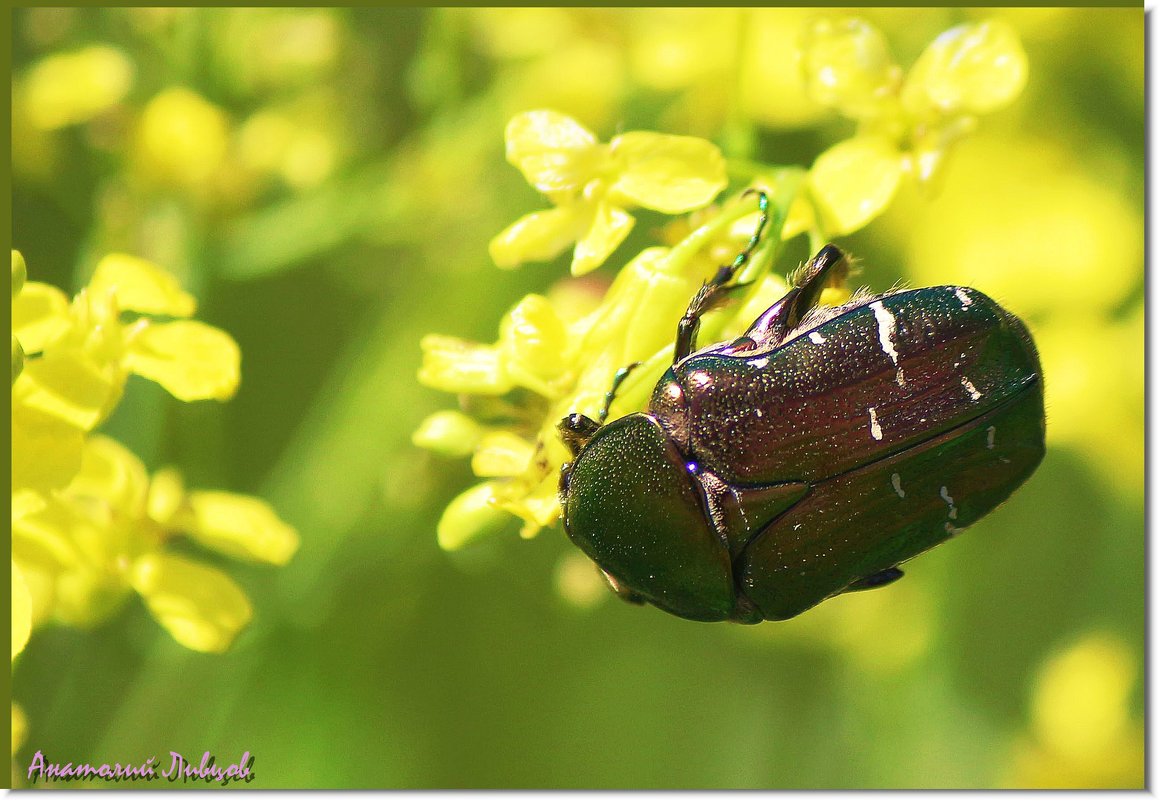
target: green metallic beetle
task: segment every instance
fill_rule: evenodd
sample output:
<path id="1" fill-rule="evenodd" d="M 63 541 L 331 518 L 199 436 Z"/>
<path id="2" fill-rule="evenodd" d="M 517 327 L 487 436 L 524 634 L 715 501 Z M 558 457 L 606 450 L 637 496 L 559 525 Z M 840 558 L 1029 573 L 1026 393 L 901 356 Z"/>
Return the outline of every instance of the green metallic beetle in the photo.
<path id="1" fill-rule="evenodd" d="M 801 270 L 788 293 L 759 317 L 741 338 L 696 351 L 698 320 L 730 282 L 757 242 L 757 233 L 749 248 L 696 294 L 679 325 L 673 363 L 654 389 L 648 410 L 602 424 L 585 416 L 569 414 L 558 427 L 574 458 L 561 472 L 563 521 L 568 536 L 603 570 L 618 593 L 634 602 L 647 602 L 685 619 L 750 623 L 791 618 L 835 594 L 885 585 L 903 576 L 897 565 L 959 533 L 1003 502 L 1034 471 L 1044 455 L 1045 421 L 1041 371 L 1036 349 L 1025 324 L 985 295 L 967 287 L 944 286 L 859 296 L 839 307 L 817 307 L 822 288 L 846 267 L 846 256 L 829 244 Z"/>

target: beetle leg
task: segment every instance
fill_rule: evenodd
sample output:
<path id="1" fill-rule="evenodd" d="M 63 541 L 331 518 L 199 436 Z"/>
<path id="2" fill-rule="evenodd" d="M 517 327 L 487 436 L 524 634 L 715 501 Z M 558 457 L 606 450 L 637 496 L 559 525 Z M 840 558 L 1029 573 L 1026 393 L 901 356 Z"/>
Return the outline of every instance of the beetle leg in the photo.
<path id="1" fill-rule="evenodd" d="M 897 567 L 892 567 L 870 575 L 851 583 L 846 589 L 847 592 L 873 589 L 889 585 L 902 578 L 904 574 L 902 570 Z"/>
<path id="2" fill-rule="evenodd" d="M 821 249 L 818 254 L 799 270 L 792 280 L 793 286 L 783 297 L 758 317 L 739 341 L 744 344 L 738 350 L 751 350 L 757 347 L 765 349 L 780 344 L 788 333 L 800 324 L 807 314 L 816 307 L 823 289 L 836 283 L 845 277 L 849 269 L 849 260 L 844 252 L 835 246 L 828 244 Z M 733 352 L 725 349 L 723 353 Z"/>
<path id="3" fill-rule="evenodd" d="M 769 220 L 768 209 L 768 197 L 764 191 L 749 189 L 742 194 L 743 198 L 751 194 L 757 194 L 760 214 L 759 224 L 743 251 L 737 255 L 731 264 L 721 266 L 711 280 L 704 283 L 691 300 L 686 312 L 678 324 L 674 350 L 674 364 L 696 350 L 696 342 L 701 317 L 721 301 L 721 294 L 732 287 L 731 282 L 739 270 L 747 263 L 760 242 L 761 236 Z"/>
<path id="4" fill-rule="evenodd" d="M 614 376 L 610 389 L 606 394 L 604 402 L 598 416 L 598 422 L 602 424 L 606 421 L 611 405 L 615 399 L 618 390 L 624 381 L 634 369 L 641 365 L 640 360 L 618 369 Z"/>

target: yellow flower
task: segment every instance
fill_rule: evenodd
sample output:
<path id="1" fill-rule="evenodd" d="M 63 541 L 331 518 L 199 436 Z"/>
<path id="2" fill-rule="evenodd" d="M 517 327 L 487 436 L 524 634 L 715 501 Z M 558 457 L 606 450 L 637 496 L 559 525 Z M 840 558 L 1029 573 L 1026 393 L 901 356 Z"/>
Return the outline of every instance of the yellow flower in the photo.
<path id="1" fill-rule="evenodd" d="M 112 411 L 131 372 L 158 382 L 180 400 L 231 397 L 239 381 L 239 356 L 236 344 L 222 331 L 189 319 L 197 304 L 169 275 L 149 262 L 124 255 L 111 255 L 100 261 L 88 286 L 70 303 L 63 293 L 49 285 L 25 281 L 24 259 L 13 251 L 13 353 L 25 354 L 23 368 L 13 373 L 12 404 L 13 657 L 23 649 L 32 630 L 48 621 L 85 627 L 108 619 L 136 590 L 155 617 L 183 646 L 202 651 L 224 651 L 252 614 L 248 599 L 223 571 L 169 551 L 167 543 L 179 536 L 231 558 L 284 565 L 298 546 L 298 536 L 260 499 L 220 492 L 185 490 L 177 473 L 165 469 L 150 479 L 140 460 L 110 438 L 88 434 Z"/>
<path id="2" fill-rule="evenodd" d="M 106 45 L 92 45 L 75 51 L 50 55 L 33 66 L 18 85 L 16 101 L 21 107 L 24 117 L 38 130 L 51 130 L 88 121 L 121 101 L 131 89 L 134 79 L 134 65 L 122 51 Z"/>
<path id="3" fill-rule="evenodd" d="M 140 595 L 155 618 L 179 643 L 194 650 L 218 652 L 226 649 L 251 617 L 250 603 L 243 592 L 222 570 L 168 550 L 168 543 L 181 534 L 210 551 L 246 561 L 284 565 L 297 549 L 298 535 L 259 499 L 223 492 L 185 491 L 175 471 L 163 470 L 150 479 L 144 465 L 124 447 L 103 435 L 93 435 L 85 442 L 81 469 L 65 490 L 53 494 L 45 507 L 13 523 L 13 558 L 29 589 L 32 627 L 51 620 L 68 625 L 85 626 L 97 624 L 116 612 L 133 591 Z"/>
<path id="4" fill-rule="evenodd" d="M 13 385 L 13 403 L 35 413 L 47 414 L 88 432 L 105 419 L 119 399 L 130 371 L 160 384 L 181 401 L 231 398 L 239 381 L 240 354 L 234 341 L 219 329 L 188 319 L 157 320 L 153 317 L 188 318 L 195 311 L 195 300 L 181 289 L 172 277 L 147 261 L 115 253 L 100 260 L 89 286 L 68 305 L 61 291 L 44 284 L 26 283 L 13 306 L 14 331 L 29 358 Z M 138 318 L 124 322 L 123 311 L 139 314 Z"/>
<path id="5" fill-rule="evenodd" d="M 13 395 L 12 400 L 12 516 L 14 520 L 43 506 L 46 494 L 67 484 L 79 469 L 83 430 L 76 424 L 50 411 L 38 409 L 26 402 L 32 383 L 24 368 L 26 352 L 35 357 L 48 345 L 60 339 L 68 329 L 68 302 L 63 293 L 48 285 L 26 282 L 26 265 L 20 253 L 12 250 L 13 303 L 12 308 Z"/>
<path id="6" fill-rule="evenodd" d="M 152 180 L 160 184 L 193 191 L 207 190 L 225 159 L 229 144 L 229 121 L 225 112 L 196 93 L 183 87 L 171 87 L 160 92 L 147 103 L 138 122 L 133 156 L 142 172 Z"/>
<path id="7" fill-rule="evenodd" d="M 671 246 L 647 248 L 623 268 L 597 307 L 579 318 L 540 295 L 528 295 L 501 320 L 499 340 L 490 346 L 433 334 L 423 339 L 424 361 L 418 377 L 423 384 L 462 395 L 466 412 L 439 412 L 423 422 L 413 437 L 416 444 L 449 455 L 472 455 L 472 471 L 484 481 L 460 494 L 447 508 L 437 528 L 440 546 L 455 549 L 502 528 L 512 514 L 524 520 L 521 536 L 530 537 L 559 517 L 558 485 L 561 466 L 569 457 L 555 427 L 565 415 L 575 411 L 597 417 L 616 372 L 628 364 L 643 362 L 621 389 L 611 416 L 645 406 L 650 389 L 671 361 L 676 325 L 698 288 L 721 264 L 704 255 L 717 253 L 729 262 L 753 236 L 756 223 L 752 202 L 743 201 L 699 216 L 704 222 Z M 702 326 L 703 342 L 739 334 L 756 315 L 786 291 L 782 280 L 765 274 L 780 238 L 772 237 L 754 254 L 744 276 L 745 289 L 739 303 L 707 314 Z M 798 188 L 797 173 L 789 172 L 777 183 L 778 210 L 770 227 L 779 230 Z M 543 174 L 564 180 L 573 164 L 553 161 L 556 151 L 546 154 L 541 164 Z"/>
<path id="8" fill-rule="evenodd" d="M 1129 697 L 1137 681 L 1139 660 L 1122 640 L 1105 633 L 1091 633 L 1051 656 L 1040 669 L 1034 683 L 1030 707 L 1031 731 L 1016 744 L 1013 763 L 1004 782 L 1007 786 L 1037 788 L 1104 788 L 1139 789 L 1144 787 L 1144 731 L 1142 721 L 1131 714 Z"/>
<path id="9" fill-rule="evenodd" d="M 507 159 L 524 174 L 529 183 L 548 196 L 556 208 L 524 216 L 492 240 L 489 251 L 497 265 L 508 268 L 529 260 L 548 260 L 575 242 L 571 271 L 579 276 L 599 267 L 626 237 L 636 221 L 625 209 L 643 207 L 670 214 L 682 213 L 708 204 L 726 185 L 725 163 L 718 148 L 701 139 L 634 131 L 614 138 L 607 146 L 599 143 L 594 134 L 570 117 L 551 111 L 532 111 L 513 117 L 506 129 Z"/>
<path id="10" fill-rule="evenodd" d="M 809 187 L 821 228 L 829 236 L 848 234 L 864 226 L 888 206 L 904 174 L 922 183 L 931 182 L 953 144 L 974 129 L 978 115 L 995 111 L 1010 103 L 1023 89 L 1027 79 L 1027 59 L 1016 33 L 1000 20 L 964 24 L 942 33 L 921 55 L 906 76 L 894 62 L 880 33 L 866 21 L 849 17 L 824 17 L 815 22 L 805 33 L 804 76 L 814 99 L 859 122 L 856 135 L 819 155 L 811 170 Z"/>
<path id="11" fill-rule="evenodd" d="M 28 587 L 18 566 L 13 559 L 11 576 L 12 626 L 11 636 L 12 646 L 12 660 L 22 652 L 30 636 L 32 623 L 32 602 Z"/>

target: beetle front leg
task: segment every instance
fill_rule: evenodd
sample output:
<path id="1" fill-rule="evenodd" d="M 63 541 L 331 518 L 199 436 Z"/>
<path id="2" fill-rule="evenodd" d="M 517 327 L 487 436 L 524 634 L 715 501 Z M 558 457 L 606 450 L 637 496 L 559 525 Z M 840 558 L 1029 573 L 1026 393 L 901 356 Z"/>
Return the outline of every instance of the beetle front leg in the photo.
<path id="1" fill-rule="evenodd" d="M 674 350 L 674 364 L 696 350 L 696 340 L 702 316 L 720 302 L 722 293 L 730 288 L 730 283 L 741 268 L 747 263 L 760 242 L 762 234 L 768 222 L 768 197 L 765 192 L 750 189 L 743 193 L 743 198 L 750 194 L 757 194 L 760 218 L 757 228 L 743 251 L 737 255 L 731 264 L 720 267 L 712 279 L 704 283 L 692 299 L 685 313 L 678 324 Z"/>
<path id="2" fill-rule="evenodd" d="M 617 392 L 621 385 L 633 370 L 640 366 L 642 362 L 638 361 L 620 368 L 615 374 L 610 388 L 605 397 L 604 402 L 598 416 L 598 422 L 602 424 L 606 422 L 610 408 L 616 397 Z"/>

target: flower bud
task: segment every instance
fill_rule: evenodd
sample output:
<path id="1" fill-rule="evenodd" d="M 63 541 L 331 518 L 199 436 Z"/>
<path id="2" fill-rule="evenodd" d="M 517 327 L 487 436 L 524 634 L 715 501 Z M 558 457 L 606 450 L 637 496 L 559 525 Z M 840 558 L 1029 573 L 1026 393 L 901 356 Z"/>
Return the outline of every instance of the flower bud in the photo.
<path id="1" fill-rule="evenodd" d="M 901 82 L 903 70 L 893 61 L 884 37 L 874 26 L 857 17 L 822 17 L 809 26 L 804 39 L 802 64 L 808 92 L 815 101 L 835 108 L 845 115 L 854 118 L 870 117 L 881 108 L 884 101 L 891 97 Z"/>
<path id="2" fill-rule="evenodd" d="M 1011 102 L 1025 87 L 1028 70 L 1027 57 L 1016 32 L 1004 22 L 994 21 L 957 26 L 940 35 L 922 54 L 910 72 L 903 90 L 903 103 L 912 114 L 921 115 L 928 109 L 933 108 L 945 114 L 960 112 L 979 114 L 995 111 Z"/>

